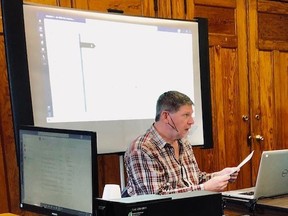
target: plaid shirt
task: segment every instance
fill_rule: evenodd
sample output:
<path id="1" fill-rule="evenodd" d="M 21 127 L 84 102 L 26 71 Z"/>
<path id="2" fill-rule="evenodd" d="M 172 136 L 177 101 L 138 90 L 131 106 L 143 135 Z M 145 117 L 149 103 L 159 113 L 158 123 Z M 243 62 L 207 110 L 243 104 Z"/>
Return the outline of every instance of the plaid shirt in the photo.
<path id="1" fill-rule="evenodd" d="M 130 196 L 146 194 L 164 194 L 184 192 L 203 189 L 203 183 L 211 178 L 211 174 L 200 171 L 194 155 L 192 147 L 188 140 L 183 139 L 178 141 L 180 150 L 179 155 L 179 160 L 175 159 L 174 148 L 168 143 L 166 143 L 156 130 L 153 125 L 152 125 L 143 136 L 138 137 L 129 147 L 126 152 L 124 157 L 124 161 L 128 177 L 127 182 L 127 192 Z"/>

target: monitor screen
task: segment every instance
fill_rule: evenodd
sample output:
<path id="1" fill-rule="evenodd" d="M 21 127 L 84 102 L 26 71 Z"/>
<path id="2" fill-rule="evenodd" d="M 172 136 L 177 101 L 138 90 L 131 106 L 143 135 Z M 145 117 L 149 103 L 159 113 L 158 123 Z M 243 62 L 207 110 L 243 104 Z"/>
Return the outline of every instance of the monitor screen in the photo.
<path id="1" fill-rule="evenodd" d="M 98 197 L 97 172 L 97 166 L 96 133 L 87 131 L 71 130 L 57 129 L 29 126 L 20 126 L 19 131 L 20 155 L 20 192 L 21 196 L 20 203 L 20 207 L 26 210 L 41 213 L 47 215 L 79 215 L 88 216 L 93 214 L 93 198 Z"/>

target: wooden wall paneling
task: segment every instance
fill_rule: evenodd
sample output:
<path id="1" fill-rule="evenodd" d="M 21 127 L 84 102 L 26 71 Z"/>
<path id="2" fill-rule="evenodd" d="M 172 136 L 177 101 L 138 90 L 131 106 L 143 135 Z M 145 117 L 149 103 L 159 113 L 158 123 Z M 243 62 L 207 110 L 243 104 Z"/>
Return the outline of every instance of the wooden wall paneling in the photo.
<path id="1" fill-rule="evenodd" d="M 238 83 L 240 78 L 238 71 L 237 54 L 235 49 L 226 49 L 219 46 L 210 47 L 210 63 L 211 67 L 210 71 L 211 75 L 211 83 L 213 119 L 213 133 L 214 145 L 213 149 L 202 149 L 194 148 L 194 151 L 201 170 L 212 172 L 222 169 L 227 166 L 234 166 L 238 164 L 240 160 L 237 155 L 241 155 L 239 144 L 242 144 L 239 138 L 240 137 L 239 125 L 241 125 L 241 116 L 239 119 L 239 112 L 240 108 L 238 99 L 240 92 Z M 233 189 L 238 188 L 242 185 L 242 181 L 238 180 L 235 184 L 229 184 L 229 189 Z"/>
<path id="2" fill-rule="evenodd" d="M 8 188 L 6 174 L 6 162 L 4 152 L 4 137 L 3 135 L 4 131 L 2 125 L 2 115 L 0 115 L 0 192 L 1 190 L 0 197 L 0 213 L 9 212 L 8 197 Z M 6 71 L 4 44 L 3 29 L 2 24 L 2 20 L 1 3 L 0 6 L 0 48 L 1 46 L 0 53 L 0 83 L 2 83 L 4 78 L 5 79 L 3 75 Z M 3 113 L 2 110 L 2 103 L 3 103 L 2 99 L 3 91 L 5 90 L 0 87 L 0 114 Z"/>
<path id="3" fill-rule="evenodd" d="M 241 91 L 240 82 L 241 84 L 242 75 L 239 71 L 237 49 L 227 49 L 219 47 L 214 47 L 212 54 L 214 59 L 213 61 L 215 69 L 212 73 L 213 81 L 212 88 L 213 114 L 215 121 L 213 124 L 214 143 L 213 156 L 214 170 L 219 170 L 229 166 L 236 166 L 243 159 L 242 154 L 243 149 L 247 152 L 249 152 L 249 148 L 247 144 L 247 135 L 248 127 L 247 123 L 242 120 L 241 103 L 247 103 L 248 99 L 241 101 L 240 98 L 246 97 L 245 93 L 248 90 Z M 230 184 L 228 189 L 234 189 L 250 185 L 249 177 L 247 180 L 243 177 L 250 173 L 243 166 L 238 181 L 234 184 Z"/>
<path id="4" fill-rule="evenodd" d="M 3 32 L 3 28 L 2 19 L 2 11 L 1 4 L 1 0 L 0 1 L 0 34 L 4 33 Z"/>
<path id="5" fill-rule="evenodd" d="M 203 17 L 208 18 L 209 41 L 209 45 L 212 46 L 216 46 L 221 45 L 219 46 L 225 47 L 236 48 L 237 46 L 236 26 L 235 13 L 235 9 L 234 7 L 228 8 L 227 6 L 223 7 L 218 6 L 216 7 L 208 5 L 209 6 L 201 4 L 199 5 L 195 4 L 195 17 Z"/>
<path id="6" fill-rule="evenodd" d="M 87 9 L 87 0 L 83 1 L 85 0 L 80 1 L 80 3 L 76 2 L 74 2 L 78 0 L 25 0 L 25 2 L 32 3 L 47 5 L 58 6 L 72 8 L 72 7 L 76 8 L 77 5 L 79 8 L 80 9 Z M 86 4 L 86 8 L 85 6 Z"/>
<path id="7" fill-rule="evenodd" d="M 280 1 L 270 0 L 271 1 L 263 0 L 258 0 L 257 4 L 258 6 L 258 11 L 261 12 L 265 12 L 277 14 L 287 14 L 287 10 L 288 4 L 287 6 L 288 0 L 284 1 Z"/>
<path id="8" fill-rule="evenodd" d="M 217 46 L 221 45 L 221 47 L 226 48 L 237 48 L 238 45 L 237 44 L 238 39 L 236 35 L 220 35 L 213 33 L 209 33 L 209 45 L 212 46 Z"/>
<path id="9" fill-rule="evenodd" d="M 5 158 L 4 141 L 5 143 L 4 136 L 4 129 L 2 126 L 2 115 L 3 111 L 2 110 L 4 105 L 3 104 L 3 95 L 5 91 L 2 86 L 2 83 L 5 82 L 5 78 L 4 74 L 6 71 L 5 57 L 4 46 L 4 42 L 3 31 L 1 31 L 0 36 L 0 52 L 0 81 L 1 85 L 0 90 L 0 192 L 1 190 L 0 197 L 0 212 L 9 212 L 9 203 L 8 186 L 6 174 L 6 162 Z"/>
<path id="10" fill-rule="evenodd" d="M 287 100 L 287 84 L 284 82 L 288 80 L 288 60 L 287 53 L 285 52 L 282 53 L 278 51 L 259 51 L 259 67 L 261 68 L 259 73 L 261 74 L 259 87 L 261 92 L 259 96 L 261 105 L 261 121 L 260 121 L 262 133 L 264 137 L 264 141 L 260 142 L 260 146 L 261 150 L 277 149 L 288 148 L 287 135 L 288 129 L 287 131 L 288 125 L 287 123 L 288 119 L 287 110 L 287 106 L 284 101 Z"/>
<path id="11" fill-rule="evenodd" d="M 265 40 L 259 39 L 258 45 L 259 43 L 259 48 L 261 48 L 261 50 L 275 50 L 286 51 L 287 53 L 288 49 L 288 43 L 284 41 Z"/>
<path id="12" fill-rule="evenodd" d="M 0 107 L 1 105 L 0 114 L 0 123 L 1 143 L 2 153 L 4 161 L 5 177 L 7 181 L 7 188 L 8 192 L 7 196 L 8 200 L 7 200 L 9 207 L 9 211 L 14 212 L 19 212 L 19 185 L 18 170 L 16 154 L 16 148 L 14 140 L 14 136 L 13 127 L 11 107 L 10 101 L 10 97 L 8 85 L 8 80 L 6 68 L 6 63 L 4 43 L 4 38 L 2 34 L 0 36 L 0 60 L 1 64 L 0 69 Z"/>
<path id="13" fill-rule="evenodd" d="M 71 7 L 80 9 L 91 10 L 95 11 L 106 12 L 110 9 L 114 9 L 116 10 L 123 11 L 123 13 L 129 15 L 143 16 L 154 17 L 156 14 L 157 9 L 158 11 L 157 5 L 153 4 L 156 2 L 153 0 L 130 0 L 126 1 L 120 0 L 84 0 L 86 1 L 80 0 L 61 0 L 61 6 L 64 5 L 69 5 L 69 1 L 71 1 Z"/>
<path id="14" fill-rule="evenodd" d="M 229 166 L 237 166 L 239 162 L 243 160 L 242 153 L 243 148 L 248 147 L 247 142 L 247 130 L 248 126 L 243 122 L 242 117 L 241 106 L 242 106 L 240 98 L 248 97 L 245 94 L 245 90 L 241 85 L 240 84 L 243 77 L 241 71 L 239 71 L 238 56 L 237 49 L 221 49 L 222 66 L 221 70 L 224 72 L 224 76 L 222 78 L 223 92 L 222 92 L 224 99 L 223 103 L 224 111 L 224 126 L 222 130 L 225 130 L 224 149 L 219 152 L 223 154 L 222 158 L 220 154 L 219 166 L 225 166 L 220 168 L 223 168 Z M 229 186 L 238 188 L 241 183 L 240 178 L 247 175 L 243 168 L 239 176 L 239 180 L 234 184 Z M 244 89 L 242 93 L 240 88 Z M 242 101 L 243 103 L 247 103 L 247 101 Z M 223 140 L 219 140 L 219 142 L 223 142 Z"/>
<path id="15" fill-rule="evenodd" d="M 140 1 L 142 2 L 142 15 L 148 17 L 155 17 L 157 16 L 157 12 L 158 10 L 157 5 L 154 0 L 144 0 Z"/>
<path id="16" fill-rule="evenodd" d="M 218 152 L 218 140 L 222 137 L 224 137 L 224 131 L 222 130 L 218 131 L 218 127 L 216 127 L 217 121 L 218 121 L 222 122 L 223 118 L 216 118 L 220 115 L 223 114 L 222 109 L 224 107 L 220 106 L 214 107 L 216 98 L 214 96 L 216 89 L 215 84 L 216 68 L 219 64 L 216 64 L 217 60 L 214 53 L 215 51 L 215 47 L 209 47 L 210 74 L 211 96 L 211 103 L 212 117 L 213 129 L 212 127 L 213 133 L 213 149 L 203 149 L 198 147 L 194 147 L 193 150 L 199 167 L 201 171 L 210 172 L 216 171 L 220 168 L 217 167 L 218 163 L 218 158 L 219 158 L 217 154 Z M 222 101 L 222 95 L 219 95 L 218 101 Z M 217 115 L 214 113 L 219 113 L 219 115 Z"/>
<path id="17" fill-rule="evenodd" d="M 0 125 L 0 192 L 1 190 L 0 197 L 0 213 L 2 213 L 9 212 L 8 197 L 8 191 L 6 174 L 5 169 L 5 165 L 6 161 L 4 159 L 4 154 L 2 142 L 2 135 L 3 131 L 1 128 L 1 123 Z M 0 107 L 0 113 L 1 111 L 1 105 Z M 1 115 L 0 117 L 0 123 L 1 121 Z"/>
<path id="18" fill-rule="evenodd" d="M 9 206 L 8 185 L 6 174 L 6 162 L 4 152 L 4 137 L 3 135 L 4 131 L 2 125 L 2 118 L 1 113 L 3 113 L 2 110 L 2 97 L 4 89 L 0 87 L 0 192 L 1 190 L 0 197 L 0 213 L 10 212 Z M 6 69 L 4 45 L 3 27 L 2 20 L 2 15 L 1 0 L 0 1 L 0 48 L 1 46 L 0 53 L 0 83 L 2 83 Z"/>
<path id="19" fill-rule="evenodd" d="M 64 7 L 73 8 L 73 1 L 71 0 L 58 0 L 59 4 L 59 6 Z"/>
<path id="20" fill-rule="evenodd" d="M 259 121 L 260 125 L 260 133 L 265 139 L 262 141 L 256 142 L 255 145 L 259 145 L 261 151 L 266 150 L 273 149 L 274 143 L 275 142 L 274 135 L 274 97 L 273 73 L 273 56 L 271 51 L 259 51 L 259 89 L 260 95 L 259 93 L 260 113 L 261 113 Z"/>
<path id="21" fill-rule="evenodd" d="M 275 93 L 274 97 L 275 97 L 274 103 L 275 101 L 275 110 L 274 108 L 275 116 L 275 124 L 274 135 L 277 148 L 283 149 L 288 148 L 288 126 L 287 122 L 288 116 L 288 111 L 287 107 L 288 95 L 288 53 L 286 52 L 273 51 L 273 59 L 274 81 L 273 85 L 275 89 L 274 91 Z"/>
<path id="22" fill-rule="evenodd" d="M 120 186 L 120 170 L 119 155 L 117 154 L 109 154 L 107 155 L 99 155 L 98 158 L 98 180 L 99 196 L 102 197 L 103 191 L 105 184 L 119 184 Z"/>
<path id="23" fill-rule="evenodd" d="M 194 16 L 195 8 L 194 0 L 185 0 L 186 4 L 186 6 L 184 7 L 186 7 L 185 11 L 186 15 L 186 19 L 189 20 L 191 20 L 196 17 Z"/>
<path id="24" fill-rule="evenodd" d="M 214 142 L 214 151 L 216 155 L 214 157 L 218 158 L 217 162 L 215 163 L 219 164 L 220 155 L 222 155 L 222 160 L 224 155 L 225 158 L 225 116 L 226 116 L 224 104 L 225 99 L 225 95 L 222 93 L 225 93 L 225 86 L 223 82 L 225 75 L 224 71 L 222 69 L 222 63 L 221 48 L 219 45 L 214 47 L 213 51 L 215 51 L 212 53 L 214 60 L 214 74 L 212 75 L 213 79 L 211 83 L 212 98 L 213 110 L 212 112 L 215 120 L 216 120 L 213 124 L 213 135 L 217 135 L 217 137 L 214 136 L 213 140 Z M 219 170 L 220 168 L 217 167 Z"/>
<path id="25" fill-rule="evenodd" d="M 250 99 L 249 90 L 249 84 L 248 57 L 248 49 L 247 42 L 248 44 L 247 25 L 247 15 L 246 0 L 238 0 L 237 2 L 235 18 L 236 20 L 237 47 L 237 53 L 239 78 L 238 82 L 239 88 L 239 109 L 237 117 L 238 121 L 238 130 L 241 131 L 238 135 L 239 142 L 237 147 L 239 152 L 237 161 L 241 161 L 251 152 L 251 148 L 249 145 L 247 137 L 250 132 L 250 126 L 249 103 Z M 248 164 L 241 169 L 238 177 L 237 184 L 238 188 L 242 188 L 252 186 L 252 182 L 251 164 Z M 248 120 L 245 120 L 245 117 L 248 117 Z"/>
<path id="26" fill-rule="evenodd" d="M 51 5 L 55 6 L 58 5 L 59 0 L 25 0 L 25 2 L 30 3 L 34 3 L 46 5 Z"/>
<path id="27" fill-rule="evenodd" d="M 219 120 L 221 125 L 221 121 L 225 118 L 219 118 L 218 119 L 219 115 L 223 114 L 222 110 L 222 106 L 215 106 L 214 107 L 216 98 L 215 99 L 214 94 L 218 94 L 215 92 L 218 88 L 215 87 L 216 82 L 214 82 L 216 74 L 217 66 L 220 64 L 216 64 L 217 60 L 217 58 L 215 58 L 216 54 L 214 54 L 216 51 L 216 47 L 209 47 L 209 52 L 210 70 L 210 74 L 211 96 L 211 100 L 212 120 L 213 126 L 212 130 L 213 136 L 213 149 L 205 149 L 194 147 L 194 153 L 198 163 L 199 167 L 202 171 L 211 172 L 215 171 L 215 167 L 213 167 L 213 164 L 218 164 L 218 156 L 216 155 L 218 151 L 218 140 L 222 137 L 224 140 L 224 130 L 220 130 L 218 133 L 218 126 L 217 128 L 216 126 Z M 221 94 L 219 94 L 219 98 L 216 100 L 221 101 L 223 100 L 223 99 Z M 217 169 L 218 171 L 218 166 Z"/>
<path id="28" fill-rule="evenodd" d="M 158 11 L 157 12 L 157 17 L 162 18 L 172 18 L 172 9 L 171 0 L 156 0 L 157 4 Z"/>
<path id="29" fill-rule="evenodd" d="M 220 7 L 235 8 L 236 6 L 236 2 L 239 0 L 212 0 L 214 1 L 208 0 L 194 0 L 195 4 L 197 5 L 201 5 L 217 7 L 220 6 Z"/>
<path id="30" fill-rule="evenodd" d="M 171 14 L 172 12 L 171 17 L 174 19 L 185 19 L 186 17 L 186 8 L 185 1 L 183 0 L 171 0 Z"/>
<path id="31" fill-rule="evenodd" d="M 225 34 L 230 35 L 235 35 L 235 8 L 217 7 L 198 5 L 196 3 L 195 8 L 195 16 L 198 17 L 203 17 L 208 18 L 209 22 L 208 21 L 209 33 L 215 33 L 221 35 Z"/>
<path id="32" fill-rule="evenodd" d="M 227 166 L 235 166 L 242 160 L 241 155 L 242 145 L 247 148 L 246 139 L 247 131 L 247 127 L 246 123 L 242 121 L 241 115 L 241 107 L 239 97 L 244 97 L 247 90 L 240 92 L 239 80 L 241 80 L 241 74 L 238 70 L 238 57 L 235 49 L 227 49 L 216 46 L 210 49 L 211 78 L 213 121 L 213 130 L 214 148 L 210 150 L 194 149 L 197 158 L 201 160 L 199 164 L 202 170 L 209 171 L 214 171 L 219 170 Z M 250 182 L 248 177 L 248 183 L 245 179 L 246 173 L 242 170 L 239 176 L 239 180 L 233 184 L 229 184 L 228 189 L 234 189 L 246 186 L 244 185 L 250 186 Z M 242 132 L 241 128 L 245 128 Z"/>
<path id="33" fill-rule="evenodd" d="M 272 14 L 260 12 L 258 14 L 258 22 L 259 28 L 258 26 L 259 31 L 258 36 L 259 34 L 259 40 L 263 40 L 282 41 L 288 41 L 288 27 L 287 29 L 288 23 L 288 6 L 287 9 L 287 13 L 286 15 L 276 14 Z"/>
<path id="34" fill-rule="evenodd" d="M 260 144 L 255 140 L 255 135 L 261 134 L 261 130 L 260 123 L 255 117 L 257 115 L 261 116 L 259 96 L 260 96 L 259 81 L 260 74 L 259 73 L 258 48 L 257 44 L 258 38 L 258 31 L 257 25 L 258 27 L 257 16 L 257 0 L 247 0 L 247 19 L 250 22 L 247 22 L 248 42 L 248 60 L 249 80 L 250 112 L 249 117 L 250 115 L 250 126 L 251 130 L 250 132 L 252 137 L 251 142 L 251 150 L 255 150 L 253 158 L 251 160 L 252 183 L 255 184 L 258 171 L 260 154 L 261 154 Z"/>
<path id="35" fill-rule="evenodd" d="M 60 2 L 60 6 L 65 7 L 63 6 L 67 6 L 73 8 L 85 10 L 89 10 L 89 7 L 88 0 L 80 0 L 82 1 L 76 0 L 59 0 Z"/>
<path id="36" fill-rule="evenodd" d="M 259 49 L 264 50 L 277 50 L 288 51 L 288 27 L 287 29 L 288 23 L 288 3 L 280 2 L 276 2 L 266 1 L 258 1 L 258 14 L 259 44 Z"/>
<path id="37" fill-rule="evenodd" d="M 223 76 L 222 74 L 221 65 L 220 46 L 216 47 L 209 47 L 210 58 L 210 62 L 211 94 L 212 116 L 213 130 L 213 140 L 214 144 L 212 149 L 208 151 L 206 150 L 202 150 L 199 152 L 195 151 L 196 156 L 198 160 L 199 165 L 203 171 L 211 172 L 216 171 L 220 169 L 220 167 L 218 167 L 220 158 L 219 158 L 221 148 L 223 152 L 224 146 L 223 148 L 225 137 L 225 131 L 223 130 L 224 126 L 224 112 L 223 101 L 224 99 L 222 94 L 223 90 L 222 80 L 218 80 Z M 201 158 L 199 155 L 201 152 Z"/>

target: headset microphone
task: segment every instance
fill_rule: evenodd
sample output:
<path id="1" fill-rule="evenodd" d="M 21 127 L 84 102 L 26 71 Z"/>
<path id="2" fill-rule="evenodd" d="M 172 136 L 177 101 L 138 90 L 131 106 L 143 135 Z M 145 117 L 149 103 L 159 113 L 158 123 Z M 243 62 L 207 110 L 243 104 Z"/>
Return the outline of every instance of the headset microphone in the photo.
<path id="1" fill-rule="evenodd" d="M 179 133 L 179 132 L 172 118 L 168 112 L 168 114 L 173 124 L 172 126 L 168 121 L 168 125 L 172 128 Z"/>
<path id="2" fill-rule="evenodd" d="M 178 132 L 179 132 L 176 127 L 172 125 L 168 122 L 168 125 L 173 129 Z M 174 123 L 174 125 L 175 125 L 175 124 Z"/>

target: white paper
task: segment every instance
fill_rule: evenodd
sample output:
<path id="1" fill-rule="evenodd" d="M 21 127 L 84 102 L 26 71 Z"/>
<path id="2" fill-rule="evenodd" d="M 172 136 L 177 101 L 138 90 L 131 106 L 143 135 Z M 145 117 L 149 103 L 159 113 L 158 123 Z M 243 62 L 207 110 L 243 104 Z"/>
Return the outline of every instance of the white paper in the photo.
<path id="1" fill-rule="evenodd" d="M 254 150 L 239 164 L 229 175 L 230 175 L 236 171 L 238 170 L 252 158 L 254 151 Z"/>

